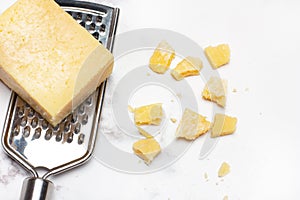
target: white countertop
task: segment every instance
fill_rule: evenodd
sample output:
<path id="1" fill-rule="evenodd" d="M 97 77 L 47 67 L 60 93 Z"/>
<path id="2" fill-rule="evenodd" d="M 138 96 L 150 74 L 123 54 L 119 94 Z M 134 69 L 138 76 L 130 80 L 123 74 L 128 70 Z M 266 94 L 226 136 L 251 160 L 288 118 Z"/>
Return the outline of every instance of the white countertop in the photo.
<path id="1" fill-rule="evenodd" d="M 235 135 L 221 138 L 213 151 L 203 160 L 198 159 L 200 150 L 205 138 L 202 137 L 195 141 L 182 158 L 169 167 L 154 173 L 138 175 L 134 175 L 115 171 L 99 163 L 94 159 L 83 166 L 61 175 L 51 178 L 56 187 L 53 199 L 99 199 L 112 200 L 117 199 L 170 200 L 221 200 L 226 195 L 231 199 L 251 200 L 266 199 L 298 199 L 300 195 L 298 183 L 300 176 L 300 161 L 298 157 L 300 153 L 300 137 L 298 125 L 300 107 L 299 82 L 299 74 L 300 30 L 299 26 L 300 12 L 300 2 L 291 0 L 261 1 L 216 0 L 212 1 L 180 0 L 150 1 L 122 0 L 98 1 L 119 7 L 121 11 L 118 29 L 119 33 L 141 28 L 160 28 L 173 30 L 187 36 L 203 47 L 221 43 L 229 43 L 232 52 L 230 64 L 218 70 L 220 75 L 229 81 L 228 105 L 225 111 L 239 118 Z M 29 175 L 9 158 L 0 150 L 0 199 L 11 200 L 18 199 L 23 179 Z M 2 129 L 9 97 L 9 90 L 0 82 L 0 131 Z M 222 180 L 217 177 L 217 171 L 223 161 L 227 161 L 231 166 L 231 173 Z M 4 11 L 14 0 L 0 0 L 0 12 Z M 208 173 L 208 182 L 204 177 L 204 173 Z M 231 92 L 233 88 L 237 89 L 236 93 Z"/>

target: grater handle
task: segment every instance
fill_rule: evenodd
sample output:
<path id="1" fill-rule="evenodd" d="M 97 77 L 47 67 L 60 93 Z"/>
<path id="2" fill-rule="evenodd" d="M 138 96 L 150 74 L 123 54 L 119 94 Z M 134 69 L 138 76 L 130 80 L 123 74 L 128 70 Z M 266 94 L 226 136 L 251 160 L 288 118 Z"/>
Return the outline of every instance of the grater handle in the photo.
<path id="1" fill-rule="evenodd" d="M 54 186 L 52 182 L 41 178 L 32 177 L 30 178 L 26 178 L 23 183 L 20 200 L 50 200 L 52 191 L 53 191 Z"/>

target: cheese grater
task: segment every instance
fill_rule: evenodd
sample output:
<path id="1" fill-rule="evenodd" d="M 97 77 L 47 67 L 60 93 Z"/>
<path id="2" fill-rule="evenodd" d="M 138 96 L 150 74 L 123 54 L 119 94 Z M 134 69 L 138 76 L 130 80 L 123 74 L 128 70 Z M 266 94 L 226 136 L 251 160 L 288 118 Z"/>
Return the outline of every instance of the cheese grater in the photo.
<path id="1" fill-rule="evenodd" d="M 2 136 L 2 145 L 6 153 L 32 174 L 32 177 L 24 179 L 20 200 L 46 200 L 50 198 L 54 186 L 52 182 L 48 180 L 49 177 L 55 175 L 84 164 L 91 156 L 95 145 L 105 90 L 106 82 L 103 82 L 95 92 L 91 95 L 57 126 L 53 127 L 18 96 L 13 91 L 12 93 Z M 88 30 L 94 37 L 108 49 L 112 51 L 113 44 L 119 15 L 119 9 L 99 4 L 87 2 L 63 0 L 56 0 L 56 2 L 82 26 Z"/>

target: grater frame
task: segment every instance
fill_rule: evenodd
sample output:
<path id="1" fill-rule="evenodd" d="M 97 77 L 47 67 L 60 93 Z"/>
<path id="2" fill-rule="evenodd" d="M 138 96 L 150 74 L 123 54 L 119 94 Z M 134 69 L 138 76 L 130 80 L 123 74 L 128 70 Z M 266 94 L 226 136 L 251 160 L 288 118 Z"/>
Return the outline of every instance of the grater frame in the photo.
<path id="1" fill-rule="evenodd" d="M 93 105 L 91 110 L 94 111 L 92 119 L 86 114 L 86 123 L 89 124 L 90 134 L 88 141 L 86 141 L 86 151 L 82 156 L 64 163 L 55 167 L 50 168 L 46 166 L 40 166 L 34 165 L 27 160 L 26 156 L 22 155 L 18 149 L 14 146 L 14 129 L 17 127 L 22 128 L 23 132 L 16 135 L 21 138 L 30 140 L 24 135 L 25 129 L 31 125 L 34 119 L 40 120 L 33 130 L 41 129 L 39 140 L 43 140 L 47 139 L 47 131 L 42 127 L 45 120 L 39 117 L 35 117 L 40 114 L 38 114 L 15 93 L 12 92 L 7 112 L 1 140 L 2 146 L 5 152 L 14 160 L 33 175 L 34 179 L 30 178 L 24 181 L 23 189 L 27 186 L 26 190 L 33 190 L 35 186 L 33 185 L 41 185 L 40 187 L 46 190 L 50 187 L 47 180 L 50 176 L 58 174 L 66 171 L 81 165 L 88 161 L 93 152 L 97 136 L 103 102 L 105 93 L 106 81 L 104 81 L 93 94 L 89 97 L 58 125 L 59 128 L 65 127 L 67 123 L 71 124 L 74 111 L 75 112 L 80 112 L 81 106 L 86 103 L 92 101 Z M 95 3 L 80 1 L 56 0 L 57 3 L 76 20 L 78 13 L 83 16 L 80 23 L 84 21 L 83 26 L 101 43 L 111 52 L 113 48 L 114 39 L 116 32 L 119 14 L 119 9 Z M 32 109 L 35 116 L 31 119 L 27 119 L 24 127 L 22 124 L 22 115 L 18 119 L 19 105 L 23 103 L 23 117 L 25 108 L 28 116 Z M 67 143 L 70 135 L 74 138 L 75 124 L 69 131 L 69 135 L 61 133 L 63 137 L 60 141 Z M 43 176 L 39 175 L 38 171 L 40 168 L 46 170 Z M 28 199 L 26 195 L 27 191 L 22 191 L 21 198 Z M 84 140 L 84 135 L 77 133 L 78 141 L 78 146 L 80 141 L 80 135 Z M 55 128 L 48 124 L 46 129 L 54 131 Z M 73 123 L 82 125 L 85 118 L 81 116 L 81 124 L 78 122 Z M 54 134 L 50 134 L 50 139 L 55 136 Z M 29 135 L 34 131 L 29 129 Z M 42 199 L 49 199 L 46 196 Z M 91 23 L 87 23 L 88 18 Z M 40 138 L 42 134 L 45 138 Z M 41 189 L 40 193 L 43 193 Z"/>

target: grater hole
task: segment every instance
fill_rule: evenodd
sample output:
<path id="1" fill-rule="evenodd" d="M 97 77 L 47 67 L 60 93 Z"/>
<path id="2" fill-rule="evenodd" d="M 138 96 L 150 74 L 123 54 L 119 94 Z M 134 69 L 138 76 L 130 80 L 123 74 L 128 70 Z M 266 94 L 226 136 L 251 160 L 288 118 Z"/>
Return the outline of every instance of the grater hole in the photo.
<path id="1" fill-rule="evenodd" d="M 23 117 L 22 118 L 20 124 L 22 127 L 26 126 L 27 122 L 27 117 L 25 116 Z"/>
<path id="2" fill-rule="evenodd" d="M 95 23 L 101 23 L 102 21 L 102 16 L 97 16 L 95 21 L 97 22 Z"/>
<path id="3" fill-rule="evenodd" d="M 42 127 L 44 130 L 48 128 L 48 122 L 45 120 L 43 120 L 42 123 Z"/>
<path id="4" fill-rule="evenodd" d="M 105 33 L 106 26 L 104 25 L 106 24 L 102 24 L 100 27 L 100 33 Z"/>
<path id="5" fill-rule="evenodd" d="M 69 116 L 68 116 L 64 118 L 61 123 L 65 123 L 68 119 Z"/>
<path id="6" fill-rule="evenodd" d="M 89 96 L 85 102 L 86 105 L 91 106 L 92 104 L 92 97 L 90 95 L 90 98 Z"/>
<path id="7" fill-rule="evenodd" d="M 62 140 L 63 136 L 64 135 L 60 132 L 59 131 L 56 135 L 55 139 L 58 143 L 59 142 Z"/>
<path id="8" fill-rule="evenodd" d="M 73 123 L 73 124 L 77 122 L 78 116 L 74 113 L 73 112 L 71 119 L 71 123 Z"/>
<path id="9" fill-rule="evenodd" d="M 37 112 L 36 116 L 40 119 L 42 120 L 44 118 L 39 114 Z"/>
<path id="10" fill-rule="evenodd" d="M 17 125 L 18 126 L 14 127 L 13 131 L 13 135 L 16 136 L 18 135 L 20 131 L 20 127 Z"/>
<path id="11" fill-rule="evenodd" d="M 24 107 L 17 107 L 18 112 L 17 110 L 17 112 L 19 117 L 22 117 L 24 114 Z"/>
<path id="12" fill-rule="evenodd" d="M 80 25 L 85 28 L 85 22 L 82 21 L 81 23 L 80 21 Z"/>
<path id="13" fill-rule="evenodd" d="M 94 32 L 96 28 L 96 24 L 95 23 L 91 23 L 89 29 L 89 30 L 93 32 L 93 30 Z"/>
<path id="14" fill-rule="evenodd" d="M 84 141 L 85 135 L 81 133 L 78 138 L 78 144 L 81 145 Z"/>
<path id="15" fill-rule="evenodd" d="M 74 18 L 74 19 L 78 20 L 82 20 L 82 14 L 80 13 L 75 13 Z"/>
<path id="16" fill-rule="evenodd" d="M 99 40 L 99 34 L 100 33 L 96 32 L 91 35 L 93 35 L 95 39 Z"/>
<path id="17" fill-rule="evenodd" d="M 78 123 L 78 125 L 77 123 L 74 129 L 75 134 L 78 134 L 80 132 L 81 128 L 81 124 Z"/>
<path id="18" fill-rule="evenodd" d="M 31 107 L 28 112 L 28 117 L 30 117 L 30 118 L 34 116 L 35 112 Z"/>
<path id="19" fill-rule="evenodd" d="M 70 122 L 66 121 L 68 122 L 65 122 L 64 127 L 64 131 L 67 132 L 69 131 L 71 126 Z"/>
<path id="20" fill-rule="evenodd" d="M 73 133 L 69 133 L 67 138 L 67 142 L 70 143 L 74 140 L 73 139 L 74 134 Z"/>
<path id="21" fill-rule="evenodd" d="M 42 132 L 41 128 L 37 128 L 37 130 L 36 128 L 34 133 L 33 138 L 37 139 L 40 138 L 41 134 L 41 130 Z"/>
<path id="22" fill-rule="evenodd" d="M 104 43 L 102 41 L 98 41 L 102 44 Z"/>
<path id="23" fill-rule="evenodd" d="M 58 131 L 59 129 L 59 124 L 56 125 L 56 126 L 52 128 L 54 131 Z"/>
<path id="24" fill-rule="evenodd" d="M 84 114 L 85 109 L 83 104 L 81 105 L 80 105 L 78 110 L 79 114 L 82 114 L 80 115 Z"/>
<path id="25" fill-rule="evenodd" d="M 85 125 L 88 123 L 88 115 L 84 115 L 82 119 L 82 124 Z"/>
<path id="26" fill-rule="evenodd" d="M 87 22 L 91 22 L 92 20 L 92 15 L 91 14 L 87 14 L 86 16 L 86 20 Z"/>
<path id="27" fill-rule="evenodd" d="M 29 136 L 30 134 L 30 128 L 31 127 L 27 126 L 23 129 L 23 135 L 25 138 Z"/>
<path id="28" fill-rule="evenodd" d="M 38 124 L 38 118 L 36 117 L 32 119 L 31 124 L 32 128 L 36 128 Z"/>
<path id="29" fill-rule="evenodd" d="M 52 131 L 53 130 L 49 129 L 46 131 L 45 138 L 46 140 L 50 140 L 52 136 Z"/>

